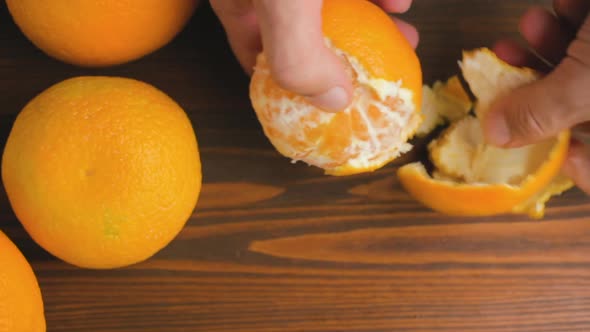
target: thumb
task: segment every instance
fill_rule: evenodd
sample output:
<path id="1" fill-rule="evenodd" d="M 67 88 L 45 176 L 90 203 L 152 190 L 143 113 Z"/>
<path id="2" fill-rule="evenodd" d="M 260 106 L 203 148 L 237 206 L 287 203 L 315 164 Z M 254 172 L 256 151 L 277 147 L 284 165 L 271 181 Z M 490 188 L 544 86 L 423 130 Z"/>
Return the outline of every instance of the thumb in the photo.
<path id="1" fill-rule="evenodd" d="M 541 80 L 517 89 L 493 103 L 485 118 L 483 127 L 487 141 L 498 146 L 511 147 L 516 147 L 534 143 L 544 139 L 556 136 L 561 131 L 572 128 L 577 124 L 590 120 L 590 96 L 587 92 L 590 81 L 590 39 L 588 35 L 590 28 L 590 19 L 580 31 L 578 38 L 568 47 L 568 54 L 555 70 Z"/>
<path id="2" fill-rule="evenodd" d="M 255 0 L 254 5 L 258 16 L 265 55 L 267 56 L 271 72 L 275 81 L 283 88 L 290 91 L 307 97 L 312 104 L 327 111 L 338 111 L 347 107 L 350 102 L 352 93 L 352 84 L 351 79 L 347 74 L 343 62 L 325 44 L 322 29 L 322 11 L 323 1 L 313 0 L 281 1 L 273 0 Z"/>
<path id="3" fill-rule="evenodd" d="M 508 95 L 496 101 L 489 110 L 484 120 L 484 129 L 487 141 L 498 146 L 511 147 L 516 147 L 534 143 L 547 138 L 554 137 L 560 132 L 590 119 L 589 109 L 583 105 L 583 99 L 589 99 L 585 90 L 588 86 L 589 79 L 580 75 L 588 76 L 590 72 L 589 68 L 577 68 L 581 65 L 566 58 L 559 67 L 545 78 L 523 87 L 517 89 Z M 582 74 L 583 69 L 586 73 Z"/>

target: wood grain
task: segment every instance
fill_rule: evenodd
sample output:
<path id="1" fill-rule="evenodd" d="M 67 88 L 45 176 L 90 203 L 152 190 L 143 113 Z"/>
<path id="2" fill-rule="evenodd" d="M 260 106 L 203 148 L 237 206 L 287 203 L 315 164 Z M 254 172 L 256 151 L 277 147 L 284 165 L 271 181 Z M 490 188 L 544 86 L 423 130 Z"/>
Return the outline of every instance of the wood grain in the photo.
<path id="1" fill-rule="evenodd" d="M 80 270 L 54 259 L 31 241 L 12 213 L 3 189 L 0 193 L 0 225 L 31 261 L 41 285 L 46 306 L 48 331 L 197 331 L 218 332 L 315 331 L 319 332 L 466 331 L 570 332 L 590 330 L 590 207 L 585 196 L 576 190 L 552 201 L 545 221 L 532 221 L 516 215 L 491 218 L 449 218 L 429 211 L 405 195 L 393 173 L 398 165 L 423 156 L 423 143 L 411 154 L 375 173 L 343 178 L 325 177 L 319 170 L 300 164 L 293 165 L 274 151 L 262 133 L 249 104 L 247 90 L 248 80 L 232 57 L 219 24 L 207 7 L 201 9 L 186 30 L 169 46 L 135 63 L 104 70 L 79 69 L 51 60 L 26 41 L 12 23 L 4 7 L 0 5 L 0 143 L 2 147 L 16 114 L 30 98 L 51 84 L 71 76 L 97 74 L 118 75 L 142 79 L 159 87 L 183 105 L 194 123 L 202 153 L 204 180 L 203 194 L 196 212 L 174 242 L 148 261 L 128 268 L 110 271 Z M 417 0 L 412 11 L 402 16 L 418 26 L 422 34 L 419 50 L 427 83 L 456 73 L 461 49 L 491 45 L 497 38 L 516 35 L 518 18 L 529 5 L 550 2 L 534 1 L 455 0 L 433 1 Z"/>

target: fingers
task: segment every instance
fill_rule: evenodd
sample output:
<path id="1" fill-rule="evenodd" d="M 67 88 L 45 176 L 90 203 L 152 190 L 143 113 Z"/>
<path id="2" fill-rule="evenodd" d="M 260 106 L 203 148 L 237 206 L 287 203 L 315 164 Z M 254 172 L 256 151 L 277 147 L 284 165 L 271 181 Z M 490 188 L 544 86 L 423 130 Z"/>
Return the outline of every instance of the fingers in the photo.
<path id="1" fill-rule="evenodd" d="M 498 100 L 492 105 L 484 120 L 484 130 L 486 139 L 492 144 L 508 147 L 515 147 L 533 143 L 556 135 L 561 131 L 590 120 L 590 96 L 587 92 L 590 81 L 590 17 L 580 29 L 577 39 L 573 42 L 567 50 L 567 56 L 553 72 L 543 79 L 518 89 Z"/>
<path id="2" fill-rule="evenodd" d="M 322 1 L 312 0 L 283 1 L 269 0 L 254 0 L 254 5 L 259 21 L 264 48 L 274 78 L 280 86 L 295 93 L 307 96 L 311 103 L 327 111 L 338 111 L 343 109 L 350 103 L 352 87 L 352 83 L 345 70 L 344 64 L 325 44 L 322 29 L 321 13 Z"/>
<path id="3" fill-rule="evenodd" d="M 563 169 L 564 173 L 572 179 L 581 190 L 590 195 L 590 147 L 577 140 L 572 140 L 570 147 L 568 158 L 565 163 Z"/>
<path id="4" fill-rule="evenodd" d="M 388 12 L 395 13 L 403 13 L 409 10 L 412 4 L 412 0 L 372 0 L 375 4 L 379 6 L 384 10 Z M 410 43 L 414 49 L 418 46 L 419 40 L 419 34 L 414 26 L 400 19 L 394 18 L 395 23 L 402 33 Z"/>
<path id="5" fill-rule="evenodd" d="M 260 38 L 258 23 L 255 14 L 251 5 L 251 0 L 211 0 L 211 6 L 220 20 L 226 32 L 228 40 L 233 52 L 241 65 L 248 74 L 251 74 L 256 61 L 256 56 L 262 49 L 262 44 Z"/>
<path id="6" fill-rule="evenodd" d="M 586 21 L 579 30 L 577 34 L 577 38 L 572 42 L 567 50 L 567 54 L 569 58 L 581 65 L 587 68 L 590 68 L 590 14 Z M 587 81 L 583 83 L 587 83 Z"/>
<path id="7" fill-rule="evenodd" d="M 402 20 L 395 18 L 394 17 L 394 21 L 400 31 L 406 38 L 412 46 L 414 49 L 418 46 L 419 40 L 419 34 L 416 28 L 412 25 Z"/>
<path id="8" fill-rule="evenodd" d="M 511 147 L 516 147 L 534 143 L 547 138 L 553 137 L 562 131 L 570 128 L 579 123 L 590 120 L 590 102 L 586 90 L 589 83 L 590 69 L 582 67 L 579 63 L 566 59 L 556 70 L 543 79 L 518 89 L 495 102 L 484 119 L 484 130 L 487 141 L 498 146 Z"/>
<path id="9" fill-rule="evenodd" d="M 527 49 L 515 41 L 507 39 L 508 40 L 501 40 L 496 43 L 493 48 L 494 51 L 499 58 L 514 66 L 521 67 L 528 67 L 543 72 L 549 71 L 549 66 Z"/>
<path id="10" fill-rule="evenodd" d="M 403 13 L 409 10 L 410 7 L 412 3 L 412 0 L 373 0 L 373 2 L 381 7 L 386 11 L 394 13 Z"/>
<path id="11" fill-rule="evenodd" d="M 570 30 L 565 28 L 560 24 L 559 19 L 548 11 L 541 7 L 533 7 L 525 13 L 520 22 L 520 27 L 521 33 L 528 43 L 544 58 L 553 64 L 558 64 L 561 59 L 565 56 L 568 45 L 573 40 L 575 36 Z"/>
<path id="12" fill-rule="evenodd" d="M 554 9 L 558 16 L 562 18 L 566 22 L 574 32 L 582 25 L 587 15 L 590 10 L 590 1 L 586 0 L 554 0 Z"/>

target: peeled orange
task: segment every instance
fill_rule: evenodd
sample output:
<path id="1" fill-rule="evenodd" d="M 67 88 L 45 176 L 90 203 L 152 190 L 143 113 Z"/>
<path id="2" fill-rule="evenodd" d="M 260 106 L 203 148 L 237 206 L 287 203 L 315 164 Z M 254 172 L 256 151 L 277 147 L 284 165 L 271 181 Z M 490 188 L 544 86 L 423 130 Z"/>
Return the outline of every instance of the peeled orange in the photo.
<path id="1" fill-rule="evenodd" d="M 429 145 L 429 151 L 435 170 L 431 177 L 421 163 L 413 163 L 401 167 L 398 172 L 400 181 L 410 194 L 429 208 L 447 214 L 469 216 L 485 216 L 509 213 L 525 213 L 534 218 L 543 217 L 545 204 L 551 196 L 559 194 L 573 186 L 573 182 L 560 173 L 569 148 L 570 134 L 568 130 L 554 138 L 535 144 L 519 148 L 505 149 L 487 145 L 484 140 L 479 118 L 485 115 L 490 105 L 495 99 L 513 89 L 538 79 L 540 75 L 529 69 L 512 67 L 500 60 L 489 49 L 480 49 L 465 53 L 461 66 L 463 75 L 474 95 L 477 99 L 475 111 L 478 117 L 468 115 L 456 121 Z"/>
<path id="2" fill-rule="evenodd" d="M 280 88 L 271 76 L 264 52 L 259 55 L 250 86 L 250 95 L 254 109 L 266 135 L 279 152 L 294 161 L 301 161 L 320 168 L 330 175 L 348 175 L 376 170 L 412 148 L 408 141 L 415 133 L 422 120 L 420 113 L 422 78 L 420 63 L 413 49 L 388 15 L 375 5 L 365 0 L 324 0 L 322 14 L 324 35 L 327 46 L 339 56 L 348 69 L 350 76 L 354 83 L 354 94 L 352 103 L 348 108 L 338 113 L 328 113 L 309 104 L 305 98 Z"/>
<path id="3" fill-rule="evenodd" d="M 93 67 L 115 65 L 135 60 L 160 48 L 172 40 L 186 24 L 197 6 L 197 0 L 103 0 L 99 1 L 93 0 L 52 0 L 48 1 L 30 0 L 7 0 L 8 8 L 15 22 L 32 43 L 49 55 L 62 61 L 76 65 Z"/>
<path id="4" fill-rule="evenodd" d="M 145 260 L 167 245 L 179 232 L 193 212 L 199 196 L 201 185 L 201 167 L 197 142 L 191 123 L 182 108 L 168 96 L 151 85 L 131 79 L 111 77 L 77 77 L 59 83 L 46 90 L 29 102 L 18 116 L 8 138 L 2 160 L 2 178 L 12 207 L 18 218 L 35 241 L 52 254 L 71 264 L 88 268 L 111 268 L 124 266 Z"/>
<path id="5" fill-rule="evenodd" d="M 26 259 L 19 250 L 4 233 L 0 231 L 0 331 L 21 332 L 42 332 L 46 331 L 46 326 L 43 301 L 41 292 L 35 275 L 31 267 Z"/>

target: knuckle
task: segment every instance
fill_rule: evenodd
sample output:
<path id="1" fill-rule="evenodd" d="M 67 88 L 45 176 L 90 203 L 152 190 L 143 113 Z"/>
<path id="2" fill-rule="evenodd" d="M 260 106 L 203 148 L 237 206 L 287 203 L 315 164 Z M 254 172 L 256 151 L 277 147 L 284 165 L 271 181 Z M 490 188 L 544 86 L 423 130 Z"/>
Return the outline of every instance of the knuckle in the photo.
<path id="1" fill-rule="evenodd" d="M 512 121 L 512 131 L 518 135 L 527 138 L 535 138 L 544 137 L 549 132 L 550 128 L 548 128 L 547 121 L 540 111 L 536 109 L 532 104 L 525 102 L 518 104 L 517 108 L 513 114 Z"/>

